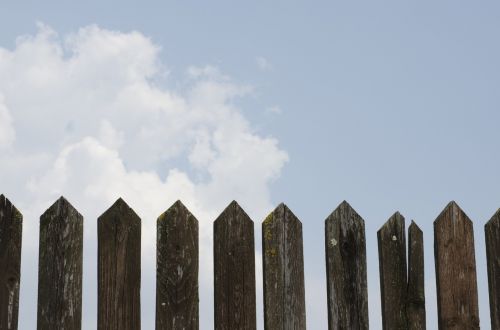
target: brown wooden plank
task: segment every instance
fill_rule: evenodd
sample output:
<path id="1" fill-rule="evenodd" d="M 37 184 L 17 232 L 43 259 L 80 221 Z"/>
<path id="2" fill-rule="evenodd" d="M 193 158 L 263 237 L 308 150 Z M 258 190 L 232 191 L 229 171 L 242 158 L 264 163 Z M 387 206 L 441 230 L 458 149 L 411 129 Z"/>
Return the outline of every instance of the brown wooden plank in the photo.
<path id="1" fill-rule="evenodd" d="M 264 281 L 264 319 L 265 329 L 306 329 L 305 291 L 304 286 L 304 272 L 303 249 L 302 224 L 286 205 L 282 203 L 266 218 L 262 224 L 263 259 Z"/>
<path id="2" fill-rule="evenodd" d="M 18 328 L 19 291 L 20 285 L 21 251 L 22 235 L 22 215 L 16 208 L 4 195 L 0 195 L 0 329 L 10 330 Z"/>
<path id="3" fill-rule="evenodd" d="M 156 329 L 176 329 L 195 330 L 199 329 L 198 284 L 198 221 L 181 202 L 177 201 L 164 213 L 157 219 L 157 272 L 156 295 Z"/>
<path id="4" fill-rule="evenodd" d="M 39 268 L 37 329 L 41 330 L 66 329 L 81 329 L 82 283 L 83 237 L 83 217 L 78 212 L 65 198 L 61 196 L 40 218 Z"/>
<path id="5" fill-rule="evenodd" d="M 478 301 L 474 244 L 473 225 L 471 221 L 455 202 L 450 202 L 434 222 L 434 241 L 437 291 L 439 329 L 461 329 L 468 330 L 479 329 Z"/>
<path id="6" fill-rule="evenodd" d="M 141 267 L 141 220 L 133 210 L 120 198 L 102 215 L 98 219 L 98 329 L 125 330 L 135 330 L 140 329 L 140 289 Z"/>
<path id="7" fill-rule="evenodd" d="M 239 205 L 234 200 L 214 222 L 214 276 L 215 330 L 256 329 L 256 312 L 255 271 L 254 230 L 254 223 Z"/>
<path id="8" fill-rule="evenodd" d="M 328 326 L 329 330 L 339 329 L 352 330 L 369 328 L 368 310 L 366 246 L 364 221 L 345 200 L 337 208 L 325 221 L 325 238 L 326 260 L 328 307 Z"/>
<path id="9" fill-rule="evenodd" d="M 500 329 L 500 208 L 485 226 L 486 249 L 487 255 L 487 263 L 488 275 L 490 308 L 491 324 L 491 329 Z"/>
<path id="10" fill-rule="evenodd" d="M 408 328 L 410 330 L 422 330 L 426 329 L 425 291 L 424 278 L 424 257 L 423 234 L 421 230 L 413 220 L 408 230 L 408 281 L 407 306 Z"/>
<path id="11" fill-rule="evenodd" d="M 407 295 L 407 276 L 406 253 L 405 222 L 404 218 L 398 211 L 385 223 L 377 233 L 378 239 L 380 280 L 382 311 L 383 329 L 394 330 L 407 329 L 406 301 Z"/>

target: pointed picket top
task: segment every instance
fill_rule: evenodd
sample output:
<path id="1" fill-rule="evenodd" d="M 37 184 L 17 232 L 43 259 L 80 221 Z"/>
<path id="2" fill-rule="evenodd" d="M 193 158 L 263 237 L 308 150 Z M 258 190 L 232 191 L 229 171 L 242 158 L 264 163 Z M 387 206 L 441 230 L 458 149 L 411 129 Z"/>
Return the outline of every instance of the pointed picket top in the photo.
<path id="1" fill-rule="evenodd" d="M 419 226 L 418 226 L 414 220 L 411 220 L 411 223 L 408 229 L 410 233 L 413 232 L 418 233 L 422 233 L 422 231 Z"/>
<path id="2" fill-rule="evenodd" d="M 275 222 L 294 222 L 300 224 L 298 225 L 302 225 L 301 221 L 297 218 L 295 214 L 291 211 L 287 205 L 282 202 L 267 216 L 263 222 L 263 226 L 266 227 L 265 226 Z"/>
<path id="3" fill-rule="evenodd" d="M 497 210 L 497 211 L 492 217 L 485 225 L 485 229 L 487 230 L 492 227 L 500 227 L 500 209 Z"/>
<path id="4" fill-rule="evenodd" d="M 364 225 L 364 221 L 360 215 L 356 211 L 348 202 L 344 200 L 344 201 L 340 203 L 334 211 L 325 219 L 325 223 L 330 222 L 335 222 L 340 221 L 345 222 L 349 225 L 354 224 L 360 224 L 360 223 Z"/>
<path id="5" fill-rule="evenodd" d="M 11 214 L 12 218 L 17 219 L 22 222 L 22 215 L 20 212 L 11 201 L 2 194 L 0 196 L 0 221 L 4 216 L 6 214 Z"/>
<path id="6" fill-rule="evenodd" d="M 217 223 L 221 223 L 232 222 L 233 220 L 253 223 L 253 221 L 238 203 L 234 200 L 223 210 L 223 211 L 217 218 L 214 222 L 214 224 Z"/>
<path id="7" fill-rule="evenodd" d="M 83 221 L 83 217 L 73 206 L 69 201 L 62 196 L 54 202 L 41 216 L 40 219 L 41 223 L 48 221 L 55 218 L 60 219 L 70 219 L 71 221 L 75 220 L 79 220 Z"/>
<path id="8" fill-rule="evenodd" d="M 405 229 L 405 219 L 398 210 L 390 217 L 378 231 L 377 234 L 380 235 L 385 235 L 392 234 L 392 235 L 391 239 L 395 241 L 402 232 L 404 235 Z"/>
<path id="9" fill-rule="evenodd" d="M 434 222 L 435 227 L 440 225 L 445 222 L 450 221 L 454 223 L 464 222 L 472 226 L 472 222 L 467 215 L 460 207 L 455 201 L 450 201 L 447 205 L 439 215 Z"/>
<path id="10" fill-rule="evenodd" d="M 98 221 L 113 221 L 120 218 L 120 221 L 125 221 L 133 223 L 140 223 L 141 219 L 129 205 L 120 197 L 116 200 L 114 204 L 103 213 L 98 219 Z"/>
<path id="11" fill-rule="evenodd" d="M 194 221 L 198 222 L 198 221 L 185 205 L 179 200 L 178 200 L 172 204 L 169 208 L 158 217 L 157 221 L 158 225 L 160 222 L 167 221 L 173 217 L 174 217 L 179 214 L 184 214 L 186 215 L 185 220 L 194 219 Z"/>

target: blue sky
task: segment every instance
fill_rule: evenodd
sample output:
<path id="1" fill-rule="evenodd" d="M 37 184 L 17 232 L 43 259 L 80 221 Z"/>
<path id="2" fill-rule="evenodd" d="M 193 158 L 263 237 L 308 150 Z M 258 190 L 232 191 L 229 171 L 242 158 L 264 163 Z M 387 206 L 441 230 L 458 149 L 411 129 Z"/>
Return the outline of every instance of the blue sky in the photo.
<path id="1" fill-rule="evenodd" d="M 450 200 L 456 200 L 474 222 L 481 326 L 489 329 L 489 316 L 483 226 L 500 206 L 500 131 L 497 126 L 500 121 L 500 4 L 491 0 L 479 3 L 448 1 L 354 3 L 262 1 L 244 4 L 225 1 L 194 3 L 138 1 L 107 2 L 89 1 L 79 3 L 20 1 L 0 4 L 0 174 L 1 189 L 25 214 L 20 323 L 22 329 L 34 329 L 38 217 L 60 194 L 66 195 L 85 217 L 84 329 L 95 329 L 95 219 L 121 194 L 148 225 L 177 198 L 182 198 L 202 223 L 201 247 L 210 250 L 211 222 L 231 199 L 237 199 L 256 222 L 256 246 L 260 247 L 260 221 L 280 202 L 285 202 L 303 222 L 308 327 L 313 330 L 327 327 L 323 221 L 343 199 L 347 200 L 366 221 L 371 329 L 381 329 L 376 231 L 397 209 L 409 220 L 414 219 L 424 231 L 428 328 L 436 328 L 436 313 L 432 222 Z M 152 329 L 154 296 L 153 260 L 148 255 L 153 247 L 143 242 L 143 329 Z M 201 325 L 212 328 L 211 274 L 201 281 Z M 202 270 L 210 271 L 210 252 L 203 252 Z M 146 228 L 143 240 L 150 238 Z M 257 292 L 259 304 L 263 292 Z"/>

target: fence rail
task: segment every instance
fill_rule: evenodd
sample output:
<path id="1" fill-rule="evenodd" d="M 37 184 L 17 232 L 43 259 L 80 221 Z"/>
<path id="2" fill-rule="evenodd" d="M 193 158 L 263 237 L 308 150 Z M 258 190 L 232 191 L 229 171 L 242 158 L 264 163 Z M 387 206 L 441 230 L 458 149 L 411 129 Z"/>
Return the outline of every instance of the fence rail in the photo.
<path id="1" fill-rule="evenodd" d="M 40 218 L 40 230 L 37 329 L 81 329 L 82 287 L 83 216 L 62 196 Z M 140 309 L 141 219 L 122 199 L 118 199 L 98 220 L 98 329 L 140 329 Z M 199 329 L 198 284 L 198 221 L 181 202 L 177 200 L 157 221 L 156 329 Z M 214 300 L 215 330 L 256 329 L 256 305 L 254 223 L 237 202 L 232 202 L 214 222 Z M 325 241 L 328 325 L 329 329 L 369 329 L 366 254 L 365 222 L 347 202 L 343 202 L 325 221 Z M 281 204 L 262 221 L 264 297 L 264 329 L 306 329 L 302 223 L 285 204 Z M 473 223 L 455 202 L 450 202 L 434 222 L 434 243 L 439 329 L 479 329 L 479 317 Z M 408 244 L 404 217 L 397 212 L 377 231 L 383 329 L 426 329 L 423 233 L 414 221 L 408 228 Z M 22 229 L 22 215 L 8 199 L 0 195 L 0 329 L 17 329 L 18 322 Z M 485 226 L 491 329 L 500 329 L 500 209 Z"/>

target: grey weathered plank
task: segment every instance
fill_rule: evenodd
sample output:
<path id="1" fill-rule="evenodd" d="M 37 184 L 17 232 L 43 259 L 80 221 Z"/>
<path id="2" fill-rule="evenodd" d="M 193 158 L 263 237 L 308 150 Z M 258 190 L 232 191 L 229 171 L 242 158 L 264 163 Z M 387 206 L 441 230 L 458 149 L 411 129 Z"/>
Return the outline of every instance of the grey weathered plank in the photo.
<path id="1" fill-rule="evenodd" d="M 140 329 L 140 289 L 141 267 L 141 220 L 133 210 L 120 198 L 103 214 L 98 219 L 98 329 L 127 330 L 135 330 Z"/>
<path id="2" fill-rule="evenodd" d="M 198 221 L 181 202 L 177 201 L 164 213 L 157 219 L 157 272 L 156 295 L 156 329 L 174 329 L 197 330 L 199 326 L 198 287 Z"/>
<path id="3" fill-rule="evenodd" d="M 479 320 L 477 287 L 473 229 L 473 225 L 471 221 L 455 202 L 450 202 L 434 222 L 434 241 L 437 291 L 439 329 L 479 329 Z"/>
<path id="4" fill-rule="evenodd" d="M 39 268 L 37 330 L 45 329 L 49 330 L 58 329 L 81 329 L 82 279 L 83 244 L 83 217 L 78 212 L 65 198 L 61 196 L 40 218 Z"/>
<path id="5" fill-rule="evenodd" d="M 408 230 L 408 246 L 408 282 L 407 305 L 408 329 L 411 330 L 422 330 L 426 329 L 425 291 L 424 278 L 424 256 L 423 233 L 413 220 Z"/>
<path id="6" fill-rule="evenodd" d="M 18 325 L 19 294 L 20 282 L 21 250 L 22 236 L 22 215 L 10 201 L 2 195 L 0 195 L 0 329 L 10 330 L 17 329 Z"/>
<path id="7" fill-rule="evenodd" d="M 238 204 L 234 200 L 214 222 L 214 276 L 215 330 L 256 329 L 255 255 L 254 246 L 254 223 Z"/>
<path id="8" fill-rule="evenodd" d="M 491 319 L 491 329 L 500 329 L 500 208 L 485 226 L 486 249 L 487 255 L 487 263 L 489 287 L 490 313 Z"/>
<path id="9" fill-rule="evenodd" d="M 381 228 L 377 234 L 378 238 L 379 260 L 380 279 L 382 310 L 383 328 L 392 330 L 407 329 L 406 301 L 407 297 L 407 275 L 406 252 L 405 223 L 404 217 L 397 211 Z"/>
<path id="10" fill-rule="evenodd" d="M 368 310 L 366 246 L 364 221 L 345 200 L 337 208 L 325 221 L 325 238 L 326 260 L 328 307 L 328 326 L 330 330 L 339 329 L 352 330 L 369 328 Z"/>
<path id="11" fill-rule="evenodd" d="M 306 319 L 304 275 L 302 224 L 286 205 L 280 204 L 262 223 L 263 264 L 264 276 L 264 319 L 265 329 L 306 329 Z"/>

